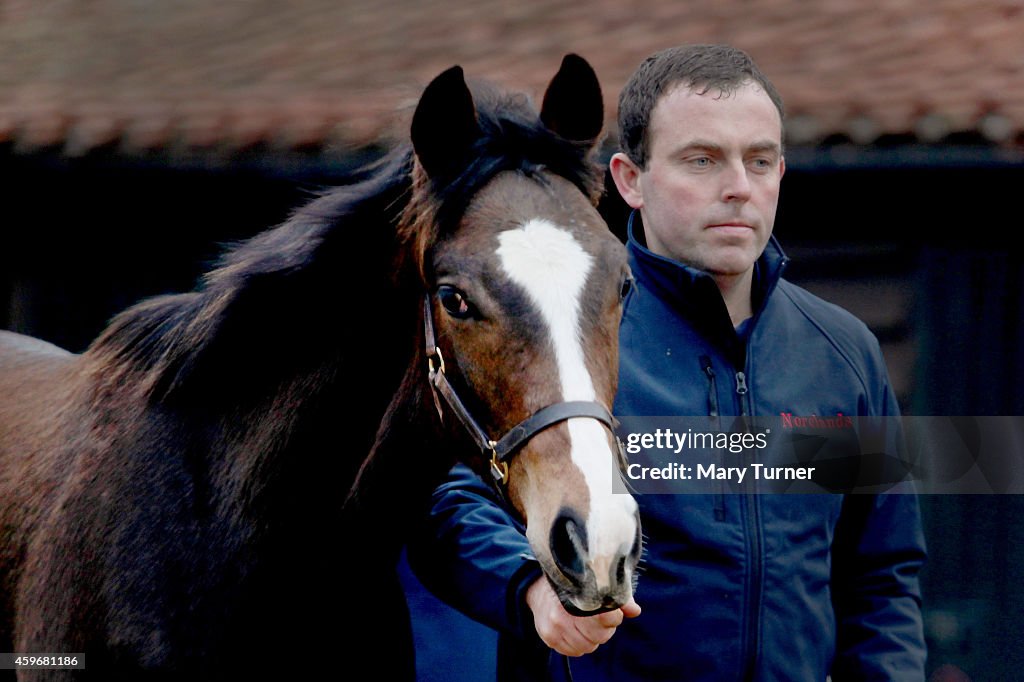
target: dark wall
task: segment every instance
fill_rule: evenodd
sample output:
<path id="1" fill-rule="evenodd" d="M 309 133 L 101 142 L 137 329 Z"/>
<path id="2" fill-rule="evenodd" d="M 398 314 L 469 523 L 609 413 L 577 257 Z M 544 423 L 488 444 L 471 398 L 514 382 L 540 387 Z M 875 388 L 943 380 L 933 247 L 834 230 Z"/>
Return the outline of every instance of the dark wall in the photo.
<path id="1" fill-rule="evenodd" d="M 95 160 L 64 161 L 46 156 L 25 158 L 9 157 L 0 160 L 4 191 L 0 262 L 0 325 L 47 339 L 73 351 L 82 351 L 115 313 L 150 295 L 193 289 L 199 276 L 218 258 L 223 243 L 249 236 L 284 219 L 290 209 L 306 197 L 304 187 L 315 187 L 310 181 L 270 176 L 254 170 L 209 171 L 119 164 Z"/>

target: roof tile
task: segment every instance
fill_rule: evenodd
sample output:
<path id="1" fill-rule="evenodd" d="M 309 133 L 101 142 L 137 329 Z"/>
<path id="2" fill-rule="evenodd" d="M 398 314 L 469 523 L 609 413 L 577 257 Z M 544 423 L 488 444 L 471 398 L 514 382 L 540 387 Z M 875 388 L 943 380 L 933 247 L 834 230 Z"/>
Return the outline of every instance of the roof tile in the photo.
<path id="1" fill-rule="evenodd" d="M 791 119 L 791 140 L 807 145 L 839 135 L 867 145 L 882 135 L 916 133 L 924 140 L 940 139 L 949 132 L 975 131 L 985 139 L 1012 146 L 1024 139 L 1024 5 L 1018 0 L 880 0 L 872 4 L 851 0 L 729 0 L 699 4 L 652 0 L 639 11 L 616 0 L 569 3 L 546 0 L 507 3 L 496 0 L 306 0 L 290 3 L 212 3 L 202 0 L 158 4 L 116 0 L 93 0 L 88 5 L 11 0 L 0 5 L 0 140 L 14 140 L 19 150 L 60 144 L 70 155 L 117 143 L 127 153 L 182 143 L 192 148 L 245 147 L 267 143 L 299 147 L 365 144 L 393 129 L 429 79 L 452 64 L 461 63 L 470 77 L 495 79 L 538 95 L 565 52 L 576 51 L 595 64 L 607 97 L 608 131 L 613 129 L 615 101 L 627 75 L 650 52 L 682 42 L 730 42 L 750 52 L 783 93 Z"/>

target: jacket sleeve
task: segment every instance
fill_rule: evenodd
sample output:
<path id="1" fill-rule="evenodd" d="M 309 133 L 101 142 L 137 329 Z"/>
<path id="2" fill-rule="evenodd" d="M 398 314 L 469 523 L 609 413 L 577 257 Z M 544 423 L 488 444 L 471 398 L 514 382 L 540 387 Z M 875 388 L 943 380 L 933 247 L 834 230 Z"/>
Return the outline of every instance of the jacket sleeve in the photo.
<path id="1" fill-rule="evenodd" d="M 926 655 L 921 614 L 921 600 L 918 577 L 925 558 L 924 542 L 916 495 L 894 493 L 878 495 L 853 494 L 846 497 L 835 535 L 833 548 L 832 591 L 837 623 L 837 651 L 832 673 L 833 682 L 858 681 L 924 681 Z"/>
<path id="2" fill-rule="evenodd" d="M 413 532 L 408 545 L 409 563 L 419 579 L 437 597 L 473 619 L 494 629 L 525 639 L 536 639 L 532 616 L 525 602 L 525 591 L 542 573 L 528 543 L 523 526 L 510 514 L 487 485 L 466 466 L 459 464 L 451 470 L 448 480 L 435 490 L 428 516 Z"/>
<path id="3" fill-rule="evenodd" d="M 832 554 L 832 592 L 837 624 L 836 655 L 832 672 L 832 682 L 861 681 L 925 681 L 926 646 L 924 641 L 919 574 L 927 557 L 918 500 L 912 485 L 881 494 L 852 494 L 846 496 L 835 531 Z M 882 365 L 881 413 L 889 424 L 899 422 L 899 411 Z M 902 433 L 897 427 L 887 447 L 902 449 Z"/>

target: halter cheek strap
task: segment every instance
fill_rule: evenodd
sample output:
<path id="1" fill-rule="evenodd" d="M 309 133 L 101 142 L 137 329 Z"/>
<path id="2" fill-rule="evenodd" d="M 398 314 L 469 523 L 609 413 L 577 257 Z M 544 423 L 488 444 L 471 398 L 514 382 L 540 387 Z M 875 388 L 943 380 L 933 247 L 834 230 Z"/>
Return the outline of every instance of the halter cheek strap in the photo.
<path id="1" fill-rule="evenodd" d="M 509 475 L 509 462 L 523 445 L 536 434 L 552 425 L 573 418 L 595 418 L 613 431 L 617 423 L 609 411 L 602 404 L 592 401 L 565 401 L 546 406 L 513 427 L 497 441 L 491 439 L 472 416 L 446 377 L 443 357 L 436 342 L 429 295 L 424 295 L 424 325 L 428 374 L 436 409 L 443 419 L 442 399 L 462 424 L 485 457 L 490 457 L 490 470 L 496 485 L 507 486 Z M 620 464 L 625 455 L 617 438 Z"/>

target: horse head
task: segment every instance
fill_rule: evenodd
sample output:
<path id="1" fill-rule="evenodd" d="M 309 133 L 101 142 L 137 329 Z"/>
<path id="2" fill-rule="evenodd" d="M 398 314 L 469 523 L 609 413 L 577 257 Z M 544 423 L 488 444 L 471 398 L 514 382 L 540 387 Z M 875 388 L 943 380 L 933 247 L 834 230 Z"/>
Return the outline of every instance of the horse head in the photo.
<path id="1" fill-rule="evenodd" d="M 412 197 L 402 222 L 422 297 L 424 359 L 421 380 L 427 383 L 441 427 L 466 446 L 464 459 L 495 485 L 526 523 L 528 540 L 543 570 L 568 611 L 589 613 L 618 607 L 630 598 L 642 544 L 637 504 L 629 494 L 612 492 L 622 457 L 610 413 L 617 382 L 618 324 L 631 281 L 625 250 L 596 211 L 600 175 L 592 157 L 603 123 L 602 95 L 595 73 L 583 58 L 569 54 L 547 88 L 539 115 L 525 99 L 469 89 L 459 66 L 444 72 L 427 86 L 412 118 L 412 142 L 416 160 Z"/>

